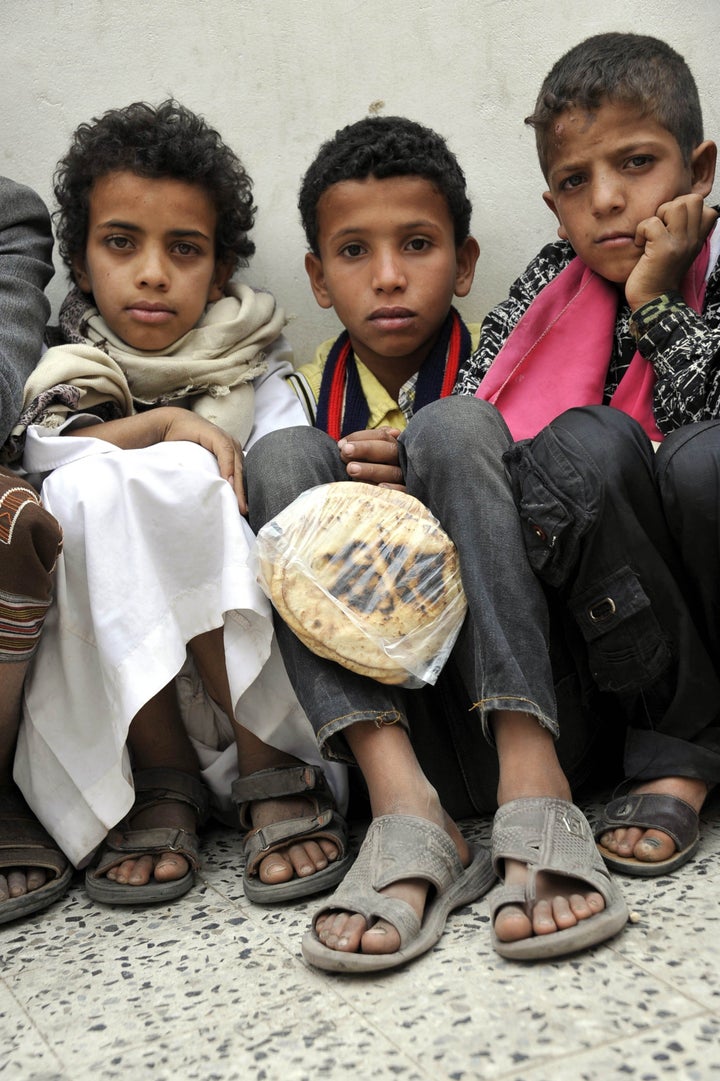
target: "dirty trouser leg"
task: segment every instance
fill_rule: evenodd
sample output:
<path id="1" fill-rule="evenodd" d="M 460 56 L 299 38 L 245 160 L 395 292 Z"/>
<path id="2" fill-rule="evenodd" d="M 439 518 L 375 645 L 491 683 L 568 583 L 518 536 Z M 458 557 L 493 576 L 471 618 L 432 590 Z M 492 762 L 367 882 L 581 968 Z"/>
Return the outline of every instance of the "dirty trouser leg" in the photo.
<path id="1" fill-rule="evenodd" d="M 537 574 L 561 595 L 585 638 L 591 672 L 599 688 L 615 694 L 629 718 L 625 755 L 626 776 L 640 779 L 670 776 L 698 777 L 707 781 L 720 781 L 720 681 L 695 625 L 685 598 L 686 578 L 666 524 L 656 479 L 653 449 L 640 426 L 625 414 L 605 406 L 568 410 L 533 439 L 516 445 L 506 457 L 523 523 L 529 558 Z"/>
<path id="2" fill-rule="evenodd" d="M 315 731 L 321 749 L 326 756 L 350 762 L 353 758 L 342 732 L 350 724 L 369 720 L 381 725 L 405 722 L 391 689 L 318 656 L 305 647 L 275 613 L 275 626 L 278 642 L 292 686 Z M 260 439 L 248 453 L 245 465 L 250 527 L 256 532 L 304 491 L 317 485 L 341 480 L 349 481 L 336 444 L 326 433 L 314 428 L 300 427 L 275 431 Z"/>
<path id="3" fill-rule="evenodd" d="M 501 458 L 511 438 L 497 410 L 478 399 L 451 397 L 428 405 L 416 414 L 400 439 L 401 459 L 409 492 L 421 500 L 434 513 L 457 546 L 463 583 L 468 602 L 468 618 L 453 655 L 479 712 L 485 734 L 489 736 L 488 715 L 495 710 L 517 710 L 533 714 L 543 726 L 557 734 L 555 698 L 548 652 L 548 614 L 543 592 L 528 564 L 519 520 Z"/>

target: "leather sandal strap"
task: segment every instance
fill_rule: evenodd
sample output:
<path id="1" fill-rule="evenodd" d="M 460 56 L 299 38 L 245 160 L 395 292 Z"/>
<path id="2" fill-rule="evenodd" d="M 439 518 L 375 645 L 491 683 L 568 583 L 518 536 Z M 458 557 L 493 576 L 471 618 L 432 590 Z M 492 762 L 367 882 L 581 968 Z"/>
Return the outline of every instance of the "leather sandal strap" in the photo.
<path id="1" fill-rule="evenodd" d="M 329 810 L 334 810 L 335 804 L 323 773 L 315 767 L 305 764 L 275 767 L 257 771 L 245 777 L 236 779 L 232 784 L 231 798 L 237 807 L 241 828 L 248 830 L 253 829 L 249 806 L 255 801 L 298 795 L 307 797 L 313 805 L 315 814 L 319 816 Z"/>
<path id="2" fill-rule="evenodd" d="M 110 831 L 103 843 L 102 854 L 97 866 L 91 872 L 94 877 L 102 877 L 112 868 L 129 859 L 138 859 L 144 855 L 173 852 L 183 856 L 189 863 L 195 872 L 200 869 L 199 842 L 197 836 L 189 831 L 167 827 L 161 827 L 133 830 L 124 830 L 117 827 Z"/>
<path id="3" fill-rule="evenodd" d="M 167 801 L 185 803 L 194 810 L 199 826 L 208 818 L 209 800 L 207 789 L 201 780 L 192 774 L 169 767 L 156 767 L 133 772 L 133 780 L 135 791 L 135 803 L 128 816 L 131 820 L 135 814 L 148 808 Z"/>

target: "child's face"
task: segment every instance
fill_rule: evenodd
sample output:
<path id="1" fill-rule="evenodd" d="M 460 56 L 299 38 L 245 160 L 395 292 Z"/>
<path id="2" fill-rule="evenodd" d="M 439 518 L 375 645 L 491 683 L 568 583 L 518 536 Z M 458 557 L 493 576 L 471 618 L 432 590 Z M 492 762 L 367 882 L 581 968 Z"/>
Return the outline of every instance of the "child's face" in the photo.
<path id="1" fill-rule="evenodd" d="M 643 245 L 635 243 L 636 229 L 640 222 L 655 215 L 661 205 L 680 196 L 696 192 L 705 197 L 711 189 L 712 179 L 707 177 L 705 148 L 714 144 L 704 143 L 694 151 L 689 163 L 685 162 L 676 138 L 634 105 L 604 102 L 592 115 L 581 109 L 569 109 L 557 116 L 548 155 L 548 181 L 550 189 L 543 197 L 560 221 L 559 236 L 569 241 L 575 252 L 590 268 L 610 281 L 624 284 L 643 253 Z"/>
<path id="2" fill-rule="evenodd" d="M 471 287 L 479 248 L 472 237 L 456 248 L 452 219 L 445 198 L 428 180 L 415 176 L 398 176 L 380 180 L 373 178 L 339 182 L 323 192 L 318 205 L 318 232 L 320 256 L 306 255 L 306 267 L 316 300 L 324 308 L 333 307 L 349 334 L 356 355 L 376 373 L 395 364 L 407 377 L 419 368 L 433 344 L 451 306 L 453 295 L 465 296 Z"/>
<path id="3" fill-rule="evenodd" d="M 77 283 L 84 292 L 92 294 L 101 315 L 113 332 L 133 349 L 150 352 L 164 350 L 197 324 L 208 302 L 220 299 L 228 271 L 216 263 L 214 240 L 217 214 L 208 193 L 200 186 L 172 178 L 144 178 L 127 170 L 99 177 L 90 191 L 87 247 L 83 257 L 72 263 Z"/>

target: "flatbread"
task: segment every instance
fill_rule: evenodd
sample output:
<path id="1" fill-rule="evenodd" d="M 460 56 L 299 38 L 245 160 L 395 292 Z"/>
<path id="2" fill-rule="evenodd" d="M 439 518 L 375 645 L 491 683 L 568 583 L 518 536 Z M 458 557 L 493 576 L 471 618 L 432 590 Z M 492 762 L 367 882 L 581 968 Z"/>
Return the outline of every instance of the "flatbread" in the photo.
<path id="1" fill-rule="evenodd" d="M 423 503 L 406 493 L 355 482 L 339 482 L 310 489 L 263 529 L 258 536 L 261 576 L 270 599 L 286 623 L 309 649 L 358 673 L 388 684 L 406 683 L 414 676 L 421 679 L 448 654 L 464 616 L 465 606 L 455 546 Z"/>

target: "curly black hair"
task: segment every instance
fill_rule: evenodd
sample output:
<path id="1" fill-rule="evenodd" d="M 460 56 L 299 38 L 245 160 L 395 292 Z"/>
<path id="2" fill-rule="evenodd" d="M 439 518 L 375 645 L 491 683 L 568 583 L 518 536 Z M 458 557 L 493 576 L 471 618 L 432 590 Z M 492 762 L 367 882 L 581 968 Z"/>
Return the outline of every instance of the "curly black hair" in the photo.
<path id="1" fill-rule="evenodd" d="M 687 165 L 693 150 L 703 141 L 703 120 L 696 83 L 684 58 L 663 41 L 653 37 L 629 33 L 609 32 L 585 39 L 558 60 L 545 78 L 533 112 L 524 122 L 535 129 L 538 154 L 543 173 L 547 178 L 549 154 L 556 117 L 568 108 L 577 108 L 592 114 L 604 100 L 632 105 L 652 118 L 676 139 Z"/>
<path id="2" fill-rule="evenodd" d="M 406 118 L 393 116 L 372 116 L 337 130 L 334 137 L 324 143 L 302 179 L 298 204 L 308 244 L 314 254 L 319 256 L 317 208 L 322 195 L 331 185 L 348 180 L 362 180 L 370 176 L 381 179 L 397 176 L 417 176 L 429 180 L 445 198 L 453 221 L 456 245 L 460 245 L 469 235 L 472 206 L 467 194 L 464 173 L 443 138 L 433 130 Z"/>
<path id="3" fill-rule="evenodd" d="M 136 102 L 123 108 L 110 110 L 76 129 L 69 152 L 58 162 L 54 178 L 54 192 L 58 207 L 54 215 L 60 254 L 71 272 L 73 259 L 84 254 L 87 242 L 90 192 L 96 179 L 117 171 L 130 171 L 141 177 L 176 179 L 199 185 L 210 195 L 217 213 L 215 240 L 215 259 L 236 268 L 253 254 L 255 247 L 248 234 L 254 223 L 252 181 L 239 159 L 205 120 L 173 99 L 168 99 L 155 107 L 145 102 Z"/>

